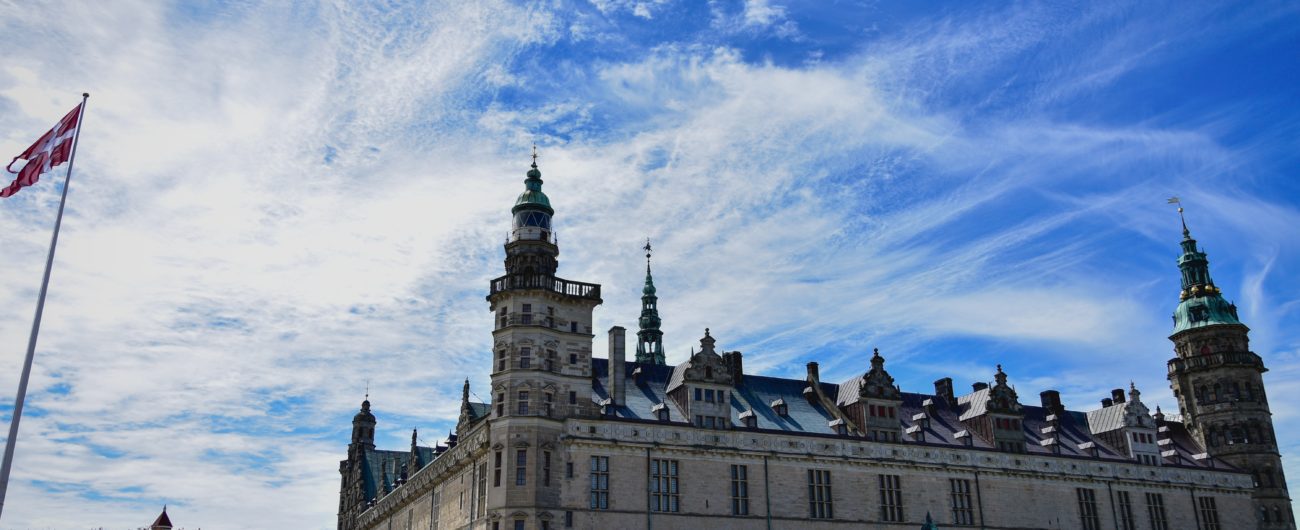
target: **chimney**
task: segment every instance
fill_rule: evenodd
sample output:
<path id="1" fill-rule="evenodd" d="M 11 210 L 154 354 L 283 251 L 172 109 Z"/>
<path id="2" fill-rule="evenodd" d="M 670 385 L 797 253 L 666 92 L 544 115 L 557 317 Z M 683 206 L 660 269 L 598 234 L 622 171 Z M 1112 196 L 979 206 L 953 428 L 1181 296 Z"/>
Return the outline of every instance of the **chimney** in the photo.
<path id="1" fill-rule="evenodd" d="M 1048 415 L 1055 414 L 1059 415 L 1064 410 L 1061 403 L 1060 392 L 1053 390 L 1047 390 L 1040 393 L 1041 406 L 1046 410 Z"/>
<path id="2" fill-rule="evenodd" d="M 1117 404 L 1125 403 L 1125 393 L 1123 389 L 1117 389 L 1119 388 L 1111 390 L 1112 401 Z"/>
<path id="3" fill-rule="evenodd" d="M 818 363 L 814 361 L 815 362 L 808 362 L 806 366 L 807 366 L 807 378 L 811 384 L 816 384 L 820 382 L 819 377 L 819 367 Z"/>
<path id="4" fill-rule="evenodd" d="M 618 326 L 613 326 L 608 333 L 609 371 L 609 396 L 614 405 L 625 405 L 625 367 L 626 351 L 625 328 Z"/>
<path id="5" fill-rule="evenodd" d="M 983 382 L 978 382 L 972 384 L 973 391 L 977 392 L 983 390 L 987 389 L 989 385 Z"/>
<path id="6" fill-rule="evenodd" d="M 956 400 L 954 395 L 953 382 L 951 378 L 946 377 L 934 381 L 935 395 L 942 400 L 946 406 L 951 407 L 956 405 Z"/>
<path id="7" fill-rule="evenodd" d="M 734 386 L 739 386 L 743 378 L 743 366 L 742 353 L 738 351 L 723 353 L 723 362 L 728 368 L 732 376 Z"/>
<path id="8" fill-rule="evenodd" d="M 1101 401 L 1102 406 L 1105 407 L 1109 407 L 1113 405 L 1114 403 L 1112 399 L 1110 398 L 1103 398 Z"/>

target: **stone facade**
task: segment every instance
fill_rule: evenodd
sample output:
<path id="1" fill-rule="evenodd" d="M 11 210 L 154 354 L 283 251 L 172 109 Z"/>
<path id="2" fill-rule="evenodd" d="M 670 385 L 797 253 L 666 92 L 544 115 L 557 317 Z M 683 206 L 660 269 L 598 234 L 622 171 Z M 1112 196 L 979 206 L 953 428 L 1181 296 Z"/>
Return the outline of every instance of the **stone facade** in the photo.
<path id="1" fill-rule="evenodd" d="M 1056 390 L 1042 391 L 1039 404 L 1023 404 L 1000 365 L 989 383 L 978 383 L 959 396 L 950 378 L 936 380 L 933 393 L 906 392 L 895 384 L 877 350 L 856 377 L 840 383 L 823 382 L 814 362 L 803 379 L 782 379 L 744 373 L 741 351 L 722 351 L 708 329 L 686 363 L 663 365 L 662 353 L 645 344 L 660 342 L 657 299 L 648 266 L 636 360 L 626 361 L 628 332 L 619 326 L 608 331 L 610 359 L 592 358 L 592 312 L 601 302 L 599 285 L 557 278 L 559 250 L 551 228 L 552 209 L 535 162 L 513 211 L 514 226 L 506 246 L 505 275 L 490 282 L 487 299 L 494 323 L 491 404 L 471 402 L 466 380 L 456 432 L 436 447 L 394 451 L 374 449 L 375 418 L 367 401 L 354 419 L 353 440 L 341 465 L 339 530 L 526 530 L 630 528 L 693 529 L 701 527 L 748 529 L 917 528 L 930 517 L 940 526 L 994 529 L 1187 529 L 1294 528 L 1262 387 L 1262 360 L 1245 348 L 1245 325 L 1229 323 L 1176 330 L 1169 377 L 1182 406 L 1183 420 L 1148 411 L 1137 388 L 1114 391 L 1099 410 L 1066 411 Z M 1231 404 L 1193 400 L 1201 391 L 1230 392 L 1234 381 L 1238 389 Z M 1236 428 L 1253 441 L 1219 445 L 1215 435 L 1236 441 Z"/>

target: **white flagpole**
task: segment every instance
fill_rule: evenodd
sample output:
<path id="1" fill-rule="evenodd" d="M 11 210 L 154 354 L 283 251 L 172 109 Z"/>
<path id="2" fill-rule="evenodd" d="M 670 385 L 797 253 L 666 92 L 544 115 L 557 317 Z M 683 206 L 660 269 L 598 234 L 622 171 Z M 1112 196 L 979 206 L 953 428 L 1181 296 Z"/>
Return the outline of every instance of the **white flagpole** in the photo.
<path id="1" fill-rule="evenodd" d="M 11 470 L 17 435 L 33 360 L 56 247 L 69 188 L 70 180 L 82 126 L 88 93 L 83 93 L 83 100 L 79 113 L 77 127 L 65 177 L 65 181 L 52 236 L 30 337 L 19 385 L 0 472 L 0 514 L 2 512 Z"/>

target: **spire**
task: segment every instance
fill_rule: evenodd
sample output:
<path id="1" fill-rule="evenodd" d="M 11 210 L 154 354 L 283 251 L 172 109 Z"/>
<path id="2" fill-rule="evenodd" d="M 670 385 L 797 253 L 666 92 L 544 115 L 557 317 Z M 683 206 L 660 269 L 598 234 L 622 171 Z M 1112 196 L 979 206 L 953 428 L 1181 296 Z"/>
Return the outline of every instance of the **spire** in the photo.
<path id="1" fill-rule="evenodd" d="M 362 403 L 359 412 L 353 417 L 352 444 L 368 448 L 374 448 L 374 430 L 377 423 L 375 416 L 371 412 L 371 408 L 367 393 L 367 398 Z"/>
<path id="2" fill-rule="evenodd" d="M 167 507 L 165 505 L 161 513 L 150 527 L 151 530 L 171 530 L 173 526 L 167 513 Z"/>
<path id="3" fill-rule="evenodd" d="M 1182 252 L 1177 261 L 1181 276 L 1180 304 L 1174 313 L 1175 333 L 1197 327 L 1220 324 L 1240 324 L 1235 305 L 1223 299 L 1221 290 L 1215 285 L 1209 271 L 1207 254 L 1198 245 L 1196 240 L 1192 238 L 1186 224 L 1183 209 L 1180 204 L 1178 209 L 1183 230 L 1183 238 L 1180 244 Z M 1170 203 L 1178 202 L 1177 197 L 1169 199 Z"/>
<path id="4" fill-rule="evenodd" d="M 661 321 L 657 308 L 657 296 L 651 272 L 651 263 L 652 247 L 648 237 L 644 247 L 647 263 L 645 283 L 643 289 L 642 308 L 639 320 L 640 329 L 637 334 L 638 339 L 636 357 L 636 362 L 641 363 L 661 365 L 666 364 L 662 343 Z"/>

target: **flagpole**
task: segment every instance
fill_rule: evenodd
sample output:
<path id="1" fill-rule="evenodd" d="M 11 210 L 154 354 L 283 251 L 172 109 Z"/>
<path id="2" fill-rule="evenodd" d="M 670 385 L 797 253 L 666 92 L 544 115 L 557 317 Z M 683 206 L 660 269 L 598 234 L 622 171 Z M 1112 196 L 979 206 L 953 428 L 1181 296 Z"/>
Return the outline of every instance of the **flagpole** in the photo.
<path id="1" fill-rule="evenodd" d="M 18 430 L 31 370 L 56 247 L 69 188 L 72 171 L 83 122 L 85 108 L 89 93 L 83 93 L 83 101 L 79 112 L 76 131 L 65 177 L 65 182 L 48 253 L 28 346 L 15 402 L 0 474 L 0 515 L 2 512 L 11 470 Z"/>

